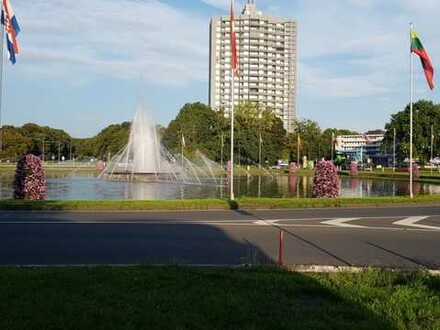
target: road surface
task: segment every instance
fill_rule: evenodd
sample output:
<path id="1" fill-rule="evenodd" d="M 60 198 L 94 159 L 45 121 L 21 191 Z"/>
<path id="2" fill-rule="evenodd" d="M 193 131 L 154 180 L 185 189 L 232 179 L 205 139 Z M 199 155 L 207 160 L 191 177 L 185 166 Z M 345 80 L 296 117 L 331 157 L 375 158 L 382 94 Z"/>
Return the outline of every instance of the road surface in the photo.
<path id="1" fill-rule="evenodd" d="M 243 211 L 170 212 L 110 212 L 106 213 L 42 212 L 13 212 L 1 211 L 0 216 L 0 265 L 93 265 L 172 264 L 217 265 L 270 264 L 278 260 L 280 231 L 284 232 L 284 262 L 288 265 L 370 266 L 440 269 L 440 207 L 401 207 L 392 208 Z"/>

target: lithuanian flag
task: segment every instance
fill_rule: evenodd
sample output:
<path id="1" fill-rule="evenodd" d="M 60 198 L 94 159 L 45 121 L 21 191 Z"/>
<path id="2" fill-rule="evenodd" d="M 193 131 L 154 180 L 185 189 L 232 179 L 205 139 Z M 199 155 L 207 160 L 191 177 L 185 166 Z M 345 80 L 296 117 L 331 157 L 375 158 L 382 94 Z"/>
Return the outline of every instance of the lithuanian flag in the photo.
<path id="1" fill-rule="evenodd" d="M 434 69 L 431 58 L 428 53 L 424 48 L 422 43 L 419 37 L 416 32 L 412 31 L 411 34 L 411 52 L 419 56 L 421 60 L 422 66 L 423 67 L 428 84 L 431 90 L 433 90 L 435 86 L 434 77 Z"/>

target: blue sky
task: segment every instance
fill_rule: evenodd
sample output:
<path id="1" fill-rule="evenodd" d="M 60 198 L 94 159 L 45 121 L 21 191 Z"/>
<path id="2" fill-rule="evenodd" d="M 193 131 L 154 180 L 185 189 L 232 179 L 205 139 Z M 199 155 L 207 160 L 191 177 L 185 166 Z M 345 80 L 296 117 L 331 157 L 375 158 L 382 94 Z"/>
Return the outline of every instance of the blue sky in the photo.
<path id="1" fill-rule="evenodd" d="M 18 125 L 31 122 L 64 129 L 75 137 L 93 136 L 109 124 L 132 120 L 137 104 L 144 103 L 159 123 L 166 125 L 186 102 L 200 101 L 208 103 L 208 33 L 210 16 L 227 15 L 228 0 L 14 0 L 12 3 L 22 28 L 20 37 L 22 53 L 16 66 L 6 65 L 3 123 Z M 317 120 L 322 127 L 339 127 L 362 131 L 383 127 L 392 113 L 401 110 L 408 101 L 409 75 L 408 67 L 409 57 L 408 22 L 413 21 L 434 62 L 440 69 L 440 26 L 437 15 L 440 11 L 440 0 L 257 0 L 257 6 L 267 14 L 298 19 L 299 26 L 299 78 L 298 113 L 300 118 Z M 417 83 L 417 98 L 425 98 L 440 102 L 439 92 L 428 92 L 419 63 L 416 61 Z M 238 7 L 242 7 L 243 1 L 236 1 Z"/>

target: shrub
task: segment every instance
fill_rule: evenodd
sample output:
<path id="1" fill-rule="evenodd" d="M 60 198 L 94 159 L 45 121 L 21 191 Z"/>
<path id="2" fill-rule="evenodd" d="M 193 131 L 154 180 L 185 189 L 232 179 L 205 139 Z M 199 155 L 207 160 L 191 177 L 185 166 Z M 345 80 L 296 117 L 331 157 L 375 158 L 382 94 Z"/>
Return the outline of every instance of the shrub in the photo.
<path id="1" fill-rule="evenodd" d="M 43 200 L 47 198 L 47 185 L 46 176 L 43 168 L 41 159 L 35 155 L 27 154 L 18 161 L 16 171 L 14 183 L 14 199 Z"/>
<path id="2" fill-rule="evenodd" d="M 317 165 L 314 178 L 313 193 L 313 198 L 335 198 L 339 197 L 340 193 L 340 185 L 338 173 L 336 168 L 332 162 L 328 161 L 320 161 Z"/>
<path id="3" fill-rule="evenodd" d="M 358 166 L 357 162 L 351 162 L 350 169 L 350 175 L 353 176 L 357 176 L 358 174 Z"/>

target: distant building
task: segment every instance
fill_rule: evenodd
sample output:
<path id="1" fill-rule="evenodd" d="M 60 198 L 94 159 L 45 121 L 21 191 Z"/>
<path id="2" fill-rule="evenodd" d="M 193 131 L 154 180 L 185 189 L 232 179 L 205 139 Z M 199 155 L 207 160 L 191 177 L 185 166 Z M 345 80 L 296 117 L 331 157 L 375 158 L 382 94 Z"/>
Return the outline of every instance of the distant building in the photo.
<path id="1" fill-rule="evenodd" d="M 381 157 L 381 148 L 384 138 L 385 131 L 376 131 L 372 132 L 367 132 L 366 134 L 352 135 L 344 135 L 336 137 L 335 149 L 338 154 L 344 155 L 348 158 L 353 160 L 360 161 L 367 158 L 371 159 Z"/>
<path id="2" fill-rule="evenodd" d="M 256 102 L 266 108 L 273 109 L 278 116 L 282 119 L 285 129 L 291 132 L 296 118 L 297 62 L 297 25 L 295 21 L 265 16 L 257 9 L 254 1 L 249 0 L 240 16 L 236 17 L 236 28 L 238 40 L 239 62 L 239 78 L 235 85 L 235 105 L 245 102 Z M 231 85 L 230 81 L 231 69 L 230 24 L 230 16 L 213 18 L 210 25 L 210 69 L 209 102 L 211 107 L 216 110 L 224 109 L 226 114 L 229 114 L 231 107 Z"/>

